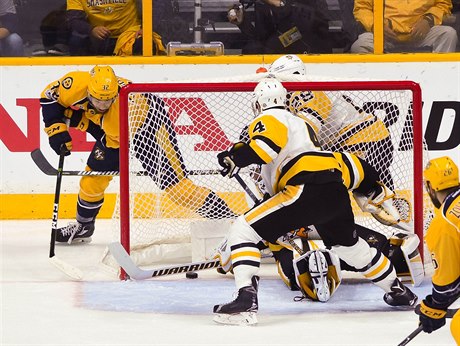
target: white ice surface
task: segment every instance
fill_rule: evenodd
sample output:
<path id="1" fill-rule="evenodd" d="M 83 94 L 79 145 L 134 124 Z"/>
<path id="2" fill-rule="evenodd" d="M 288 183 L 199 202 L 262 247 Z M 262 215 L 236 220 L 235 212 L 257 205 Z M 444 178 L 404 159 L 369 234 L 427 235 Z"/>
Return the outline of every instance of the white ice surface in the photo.
<path id="1" fill-rule="evenodd" d="M 216 325 L 212 320 L 212 308 L 214 304 L 230 301 L 234 290 L 233 277 L 220 275 L 213 270 L 198 272 L 199 278 L 195 280 L 185 279 L 184 274 L 152 280 L 120 282 L 116 276 L 103 268 L 99 261 L 105 247 L 111 240 L 110 223 L 99 219 L 92 243 L 78 246 L 56 246 L 56 255 L 84 271 L 84 280 L 79 282 L 72 281 L 50 264 L 48 259 L 50 228 L 50 220 L 29 221 L 0 221 L 1 259 L 1 292 L 0 345 L 396 345 L 417 327 L 417 317 L 412 311 L 401 311 L 388 306 L 382 301 L 383 292 L 378 288 L 353 276 L 346 279 L 328 303 L 293 302 L 297 293 L 289 291 L 277 276 L 274 265 L 263 264 L 260 283 L 258 325 L 250 327 Z M 449 330 L 449 319 L 447 326 L 431 334 L 420 334 L 408 345 L 455 345 Z M 412 289 L 422 298 L 431 291 L 428 277 L 421 286 Z M 62 220 L 58 223 L 63 226 L 66 221 Z"/>

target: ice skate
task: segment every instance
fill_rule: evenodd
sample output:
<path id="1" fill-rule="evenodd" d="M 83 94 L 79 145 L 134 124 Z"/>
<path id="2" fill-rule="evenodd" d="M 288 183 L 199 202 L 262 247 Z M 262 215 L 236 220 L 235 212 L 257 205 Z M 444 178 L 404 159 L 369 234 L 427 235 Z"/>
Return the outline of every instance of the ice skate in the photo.
<path id="1" fill-rule="evenodd" d="M 239 289 L 237 297 L 232 302 L 225 304 L 215 305 L 213 311 L 215 314 L 214 321 L 218 323 L 236 325 L 252 325 L 257 323 L 258 300 L 257 295 L 259 280 L 259 276 L 253 276 L 251 286 L 246 286 Z"/>
<path id="2" fill-rule="evenodd" d="M 60 243 L 67 243 L 69 244 L 77 242 L 91 242 L 92 238 L 91 237 L 94 232 L 95 227 L 93 222 L 83 224 L 78 222 L 73 222 L 64 227 L 56 229 L 56 241 Z"/>
<path id="3" fill-rule="evenodd" d="M 391 286 L 391 291 L 386 293 L 383 298 L 386 303 L 392 306 L 414 306 L 418 299 L 418 297 L 408 288 L 401 283 L 399 279 L 396 278 Z"/>

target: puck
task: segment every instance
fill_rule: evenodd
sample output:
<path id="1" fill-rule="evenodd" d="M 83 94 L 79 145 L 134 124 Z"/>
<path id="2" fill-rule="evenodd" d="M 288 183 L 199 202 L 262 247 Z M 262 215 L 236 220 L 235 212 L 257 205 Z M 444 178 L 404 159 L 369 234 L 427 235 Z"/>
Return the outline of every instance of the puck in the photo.
<path id="1" fill-rule="evenodd" d="M 186 278 L 190 279 L 194 279 L 198 278 L 198 274 L 195 272 L 187 272 L 186 274 Z"/>

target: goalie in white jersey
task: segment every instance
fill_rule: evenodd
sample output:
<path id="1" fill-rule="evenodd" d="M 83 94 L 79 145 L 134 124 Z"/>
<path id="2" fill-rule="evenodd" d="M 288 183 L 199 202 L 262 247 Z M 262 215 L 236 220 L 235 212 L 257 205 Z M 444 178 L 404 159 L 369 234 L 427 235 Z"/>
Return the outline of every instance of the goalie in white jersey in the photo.
<path id="1" fill-rule="evenodd" d="M 340 165 L 333 153 L 320 151 L 315 138 L 311 136 L 304 121 L 284 109 L 286 91 L 280 82 L 272 78 L 261 80 L 255 89 L 256 99 L 254 105 L 260 114 L 249 125 L 249 143 L 238 142 L 229 150 L 218 154 L 219 163 L 224 167 L 223 174 L 232 176 L 236 168 L 256 164 L 262 165 L 261 175 L 271 197 L 251 209 L 236 219 L 230 228 L 228 240 L 238 296 L 233 302 L 214 306 L 215 321 L 228 324 L 252 324 L 257 322 L 256 315 L 258 308 L 257 294 L 261 253 L 257 245 L 262 240 L 275 243 L 280 236 L 306 225 L 315 225 L 326 246 L 331 248 L 343 261 L 356 268 L 367 278 L 371 280 L 385 291 L 384 301 L 392 306 L 413 305 L 418 298 L 397 279 L 395 271 L 389 260 L 376 249 L 369 246 L 355 231 L 354 218 L 347 190 L 342 181 L 342 174 Z"/>

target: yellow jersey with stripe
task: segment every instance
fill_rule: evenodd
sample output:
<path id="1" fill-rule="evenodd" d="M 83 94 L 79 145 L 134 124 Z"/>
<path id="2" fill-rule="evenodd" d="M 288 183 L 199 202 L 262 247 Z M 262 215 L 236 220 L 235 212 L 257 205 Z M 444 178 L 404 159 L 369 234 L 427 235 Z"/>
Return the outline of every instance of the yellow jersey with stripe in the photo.
<path id="1" fill-rule="evenodd" d="M 261 169 L 262 180 L 271 196 L 282 190 L 288 184 L 295 185 L 307 182 L 316 183 L 323 183 L 329 180 L 340 181 L 340 165 L 331 152 L 322 152 L 317 144 L 315 146 L 316 139 L 303 120 L 284 109 L 272 108 L 265 111 L 252 121 L 248 130 L 250 140 L 248 144 L 256 154 L 264 163 Z"/>
<path id="2" fill-rule="evenodd" d="M 103 114 L 97 112 L 91 105 L 87 97 L 87 91 L 91 73 L 83 71 L 75 71 L 67 74 L 61 78 L 47 85 L 41 94 L 41 101 L 42 106 L 47 106 L 58 103 L 62 108 L 74 110 L 84 110 L 83 116 L 102 128 L 106 136 L 106 145 L 111 148 L 119 148 L 119 101 L 118 96 L 107 112 Z M 45 113 L 43 114 L 45 121 L 50 118 L 61 119 L 65 116 L 70 118 L 73 112 L 65 112 L 62 114 L 60 108 L 52 107 L 49 111 L 47 107 L 46 112 L 55 112 L 54 114 Z M 119 88 L 130 83 L 127 79 L 117 77 Z"/>
<path id="3" fill-rule="evenodd" d="M 293 113 L 314 125 L 318 139 L 323 148 L 331 148 L 338 149 L 337 143 L 342 147 L 347 147 L 368 142 L 374 142 L 382 140 L 390 135 L 388 130 L 382 120 L 375 116 L 358 110 L 352 103 L 352 100 L 339 92 L 307 91 L 296 91 L 288 94 L 286 104 L 289 110 Z"/>
<path id="4" fill-rule="evenodd" d="M 447 306 L 460 296 L 460 186 L 456 191 L 447 196 L 441 207 L 435 210 L 435 215 L 429 227 L 425 236 L 425 241 L 431 256 L 432 261 L 434 268 L 434 273 L 432 277 L 433 289 L 432 295 L 434 300 L 438 303 Z"/>
<path id="5" fill-rule="evenodd" d="M 88 21 L 92 27 L 103 26 L 109 29 L 111 33 L 111 37 L 115 38 L 119 36 L 124 32 L 132 27 L 141 25 L 139 16 L 136 4 L 136 0 L 67 0 L 67 10 L 77 10 L 84 11 L 87 15 Z"/>

